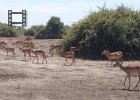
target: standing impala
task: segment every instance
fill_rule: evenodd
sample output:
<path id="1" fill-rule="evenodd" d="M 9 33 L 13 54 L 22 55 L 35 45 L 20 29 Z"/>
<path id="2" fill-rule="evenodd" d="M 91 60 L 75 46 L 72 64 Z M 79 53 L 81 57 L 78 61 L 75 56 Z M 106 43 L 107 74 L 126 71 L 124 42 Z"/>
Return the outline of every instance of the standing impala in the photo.
<path id="1" fill-rule="evenodd" d="M 125 84 L 126 82 L 127 77 L 129 79 L 129 83 L 128 90 L 130 87 L 130 76 L 138 76 L 139 78 L 139 80 L 134 88 L 134 89 L 139 85 L 140 79 L 140 64 L 133 64 L 125 66 L 123 66 L 121 62 L 117 61 L 115 65 L 114 66 L 114 67 L 118 66 L 119 68 L 127 74 L 124 81 L 124 87 L 126 88 Z"/>

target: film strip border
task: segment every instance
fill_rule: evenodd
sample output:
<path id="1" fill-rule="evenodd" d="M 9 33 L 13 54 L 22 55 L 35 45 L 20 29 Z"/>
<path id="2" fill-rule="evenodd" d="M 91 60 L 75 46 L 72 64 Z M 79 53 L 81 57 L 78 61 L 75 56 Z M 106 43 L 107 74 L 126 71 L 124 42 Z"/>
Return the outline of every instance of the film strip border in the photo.
<path id="1" fill-rule="evenodd" d="M 22 12 L 12 12 L 12 10 L 8 10 L 8 26 L 13 26 L 13 24 L 21 24 L 22 26 L 26 26 L 26 10 L 22 10 Z M 14 14 L 22 14 L 22 22 L 13 22 L 12 19 L 12 15 Z"/>

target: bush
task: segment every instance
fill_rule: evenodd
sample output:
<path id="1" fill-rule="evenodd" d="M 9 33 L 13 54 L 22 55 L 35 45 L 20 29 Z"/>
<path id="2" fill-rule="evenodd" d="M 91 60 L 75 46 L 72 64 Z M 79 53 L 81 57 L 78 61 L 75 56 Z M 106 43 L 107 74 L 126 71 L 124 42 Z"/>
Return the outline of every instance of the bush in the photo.
<path id="1" fill-rule="evenodd" d="M 101 54 L 104 49 L 107 49 L 112 52 L 120 50 L 121 51 L 124 53 L 125 59 L 140 59 L 140 52 L 139 54 L 140 48 L 140 13 L 139 11 L 135 11 L 122 5 L 123 6 L 120 6 L 116 9 L 115 10 L 111 9 L 108 9 L 104 7 L 102 8 L 97 12 L 90 12 L 90 14 L 86 17 L 75 24 L 74 23 L 71 29 L 64 37 L 63 43 L 62 43 L 64 47 L 64 51 L 69 49 L 71 47 L 69 46 L 74 46 L 78 44 L 78 43 L 82 41 L 83 45 L 82 49 L 78 52 L 80 52 L 78 56 L 83 57 L 94 59 L 101 59 L 102 57 L 102 55 Z"/>
<path id="2" fill-rule="evenodd" d="M 16 36 L 16 32 L 11 28 L 7 26 L 8 27 L 0 27 L 0 36 L 7 37 L 15 37 Z"/>

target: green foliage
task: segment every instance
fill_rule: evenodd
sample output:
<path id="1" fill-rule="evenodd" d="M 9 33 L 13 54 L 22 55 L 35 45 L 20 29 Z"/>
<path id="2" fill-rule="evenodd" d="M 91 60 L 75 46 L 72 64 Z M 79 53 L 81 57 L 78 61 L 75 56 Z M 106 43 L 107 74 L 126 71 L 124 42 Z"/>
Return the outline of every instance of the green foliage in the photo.
<path id="1" fill-rule="evenodd" d="M 5 24 L 0 24 L 0 36 L 7 37 L 12 37 L 16 36 L 16 34 L 15 30 Z"/>
<path id="2" fill-rule="evenodd" d="M 25 30 L 23 27 L 13 27 L 6 25 L 8 24 L 0 23 L 0 36 L 7 37 L 13 37 L 23 35 Z"/>
<path id="3" fill-rule="evenodd" d="M 38 34 L 39 32 L 43 30 L 45 26 L 41 25 L 35 25 L 25 31 L 24 35 L 26 36 L 30 35 L 28 36 L 34 36 Z"/>
<path id="4" fill-rule="evenodd" d="M 37 34 L 36 38 L 40 38 L 44 39 L 42 38 L 46 39 L 47 38 L 52 39 L 57 38 L 61 38 L 64 33 L 64 28 L 63 21 L 62 23 L 59 17 L 53 17 L 55 16 L 51 17 L 47 24 L 45 28 Z"/>
<path id="5" fill-rule="evenodd" d="M 59 17 L 53 17 L 55 16 L 51 17 L 51 18 L 48 22 L 46 27 L 47 29 L 47 38 L 61 38 L 62 34 L 64 33 L 63 30 L 64 29 L 63 22 L 61 22 Z"/>
<path id="6" fill-rule="evenodd" d="M 104 7 L 99 9 L 99 11 L 97 12 L 90 12 L 90 14 L 83 19 L 78 22 L 72 26 L 71 30 L 68 32 L 67 33 L 64 37 L 63 43 L 62 43 L 64 47 L 64 51 L 69 49 L 71 45 L 72 46 L 76 46 L 78 43 L 82 42 L 83 47 L 82 48 L 80 51 L 79 56 L 84 57 L 98 59 L 102 58 L 102 56 L 101 54 L 104 49 L 107 49 L 111 51 L 117 51 L 119 50 L 123 52 L 125 57 L 125 59 L 139 59 L 140 57 L 140 52 L 139 54 L 140 48 L 140 13 L 139 11 L 135 11 L 122 5 L 123 6 L 120 6 L 116 9 L 115 10 L 111 9 L 108 9 Z"/>

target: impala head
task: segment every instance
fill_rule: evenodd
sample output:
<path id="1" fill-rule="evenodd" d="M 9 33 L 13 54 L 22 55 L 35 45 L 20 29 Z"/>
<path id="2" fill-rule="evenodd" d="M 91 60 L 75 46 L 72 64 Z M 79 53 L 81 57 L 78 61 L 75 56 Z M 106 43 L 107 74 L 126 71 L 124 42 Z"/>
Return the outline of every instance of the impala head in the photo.
<path id="1" fill-rule="evenodd" d="M 118 61 L 112 66 L 114 67 L 121 66 L 123 62 L 119 61 Z"/>
<path id="2" fill-rule="evenodd" d="M 104 50 L 102 53 L 102 55 L 110 54 L 109 53 L 109 51 L 108 50 Z"/>

